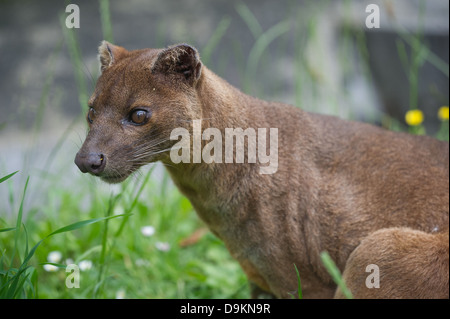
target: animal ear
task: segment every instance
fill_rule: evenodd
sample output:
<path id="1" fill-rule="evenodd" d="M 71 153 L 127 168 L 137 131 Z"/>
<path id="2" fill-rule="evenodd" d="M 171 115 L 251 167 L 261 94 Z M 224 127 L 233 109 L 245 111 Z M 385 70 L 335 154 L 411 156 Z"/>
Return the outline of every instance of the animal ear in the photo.
<path id="1" fill-rule="evenodd" d="M 99 56 L 98 54 L 99 59 L 101 72 L 102 72 L 107 68 L 122 58 L 126 55 L 128 51 L 122 47 L 114 45 L 104 40 L 99 47 L 98 52 L 99 50 Z"/>
<path id="2" fill-rule="evenodd" d="M 157 57 L 152 69 L 152 74 L 160 73 L 166 75 L 174 75 L 192 85 L 194 85 L 201 75 L 202 64 L 199 57 L 197 50 L 193 47 L 186 44 L 175 45 L 161 51 Z"/>

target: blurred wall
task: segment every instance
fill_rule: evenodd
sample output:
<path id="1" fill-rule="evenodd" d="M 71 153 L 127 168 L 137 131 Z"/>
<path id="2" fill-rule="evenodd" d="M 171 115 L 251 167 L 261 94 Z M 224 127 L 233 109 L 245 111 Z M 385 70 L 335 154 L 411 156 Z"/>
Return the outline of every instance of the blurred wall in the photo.
<path id="1" fill-rule="evenodd" d="M 420 67 L 418 107 L 425 109 L 431 127 L 437 123 L 431 120 L 439 106 L 448 104 L 449 2 L 444 0 L 312 1 L 281 0 L 275 1 L 253 0 L 249 1 L 227 0 L 204 1 L 138 0 L 123 1 L 111 0 L 110 5 L 114 42 L 127 48 L 160 47 L 180 42 L 188 42 L 197 47 L 202 54 L 220 24 L 226 31 L 211 51 L 207 65 L 234 85 L 252 94 L 263 98 L 295 104 L 308 110 L 367 120 L 378 121 L 380 112 L 386 112 L 402 121 L 403 113 L 409 108 L 410 90 L 408 75 L 398 53 L 399 32 L 422 33 L 422 43 L 436 56 L 447 64 L 447 75 L 426 60 Z M 74 74 L 60 20 L 65 18 L 65 1 L 2 0 L 0 6 L 0 124 L 3 129 L 18 129 L 26 132 L 39 115 L 48 126 L 56 125 L 80 113 Z M 103 39 L 98 1 L 74 1 L 81 9 L 81 28 L 75 31 L 80 43 L 88 92 L 92 91 L 98 72 L 96 57 L 98 44 Z M 260 35 L 281 21 L 288 21 L 289 30 L 276 38 L 265 51 L 251 79 L 245 77 L 250 55 Z M 367 14 L 364 8 L 371 3 L 379 4 L 381 11 L 381 29 L 367 29 L 364 24 Z M 257 27 L 252 30 L 243 18 L 244 4 L 252 14 Z M 406 44 L 406 51 L 411 55 L 410 45 Z"/>

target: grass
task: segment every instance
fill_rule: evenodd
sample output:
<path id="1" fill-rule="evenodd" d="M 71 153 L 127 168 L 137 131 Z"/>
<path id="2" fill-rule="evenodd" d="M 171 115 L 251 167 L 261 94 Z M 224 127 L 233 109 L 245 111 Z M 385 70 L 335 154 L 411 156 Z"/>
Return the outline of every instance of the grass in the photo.
<path id="1" fill-rule="evenodd" d="M 337 286 L 342 292 L 343 295 L 348 299 L 353 299 L 352 293 L 350 291 L 347 287 L 338 268 L 328 253 L 329 252 L 323 251 L 320 256 L 322 262 L 330 275 Z"/>
<path id="2" fill-rule="evenodd" d="M 221 241 L 209 232 L 187 246 L 180 244 L 204 226 L 197 217 L 189 201 L 177 191 L 166 173 L 158 165 L 152 165 L 119 186 L 107 186 L 95 179 L 81 174 L 71 178 L 69 184 L 58 177 L 66 175 L 67 165 L 55 171 L 58 159 L 67 162 L 67 154 L 62 151 L 70 132 L 81 119 L 77 118 L 67 128 L 53 147 L 46 160 L 42 171 L 26 175 L 27 167 L 18 172 L 0 172 L 0 192 L 5 193 L 12 213 L 0 212 L 0 298 L 246 298 L 250 295 L 246 278 L 236 261 L 232 259 Z M 240 79 L 244 91 L 265 98 L 275 92 L 258 86 L 257 77 L 266 76 L 260 68 L 276 56 L 282 56 L 289 44 L 295 49 L 294 102 L 303 109 L 318 99 L 318 93 L 323 83 L 323 75 L 309 63 L 302 48 L 319 37 L 317 16 L 308 16 L 300 9 L 287 11 L 285 19 L 264 30 L 256 17 L 242 1 L 234 8 L 254 39 L 247 56 L 240 43 L 236 42 L 230 50 L 241 70 Z M 402 42 L 398 42 L 399 55 L 410 80 L 412 106 L 417 109 L 418 70 L 427 60 L 448 75 L 448 66 L 429 50 L 420 38 L 401 31 Z M 80 108 L 84 114 L 87 110 L 88 88 L 89 81 L 95 82 L 96 72 L 91 73 L 84 63 L 77 32 L 64 27 L 62 15 L 62 36 L 69 53 L 73 69 Z M 37 140 L 45 125 L 44 113 L 49 93 L 55 87 L 53 62 L 62 52 L 62 42 L 56 42 L 49 63 L 50 67 L 44 81 L 33 130 L 33 139 Z M 204 63 L 214 70 L 213 57 L 225 57 L 217 64 L 226 70 L 227 58 L 215 49 L 229 31 L 232 20 L 223 16 L 200 51 Z M 113 41 L 113 18 L 109 12 L 109 0 L 99 0 L 100 20 L 105 39 Z M 80 288 L 66 288 L 66 280 L 69 274 L 64 270 L 68 264 L 80 265 Z M 345 291 L 338 269 L 326 254 L 321 255 L 324 264 L 335 282 Z M 351 33 L 347 31 L 345 45 L 337 56 L 347 70 L 353 66 L 346 60 Z M 340 92 L 331 92 L 327 98 L 331 113 L 336 112 Z M 443 120 L 438 137 L 448 141 L 448 120 Z M 388 120 L 387 128 L 407 131 L 408 126 Z M 363 36 L 359 33 L 356 40 L 358 47 L 367 59 Z M 294 264 L 299 289 L 296 298 L 302 299 L 301 276 Z M 48 259 L 56 251 L 62 256 L 59 260 Z M 148 225 L 154 232 L 151 236 L 141 229 Z M 293 44 L 289 43 L 292 30 L 296 33 Z M 411 57 L 406 54 L 408 45 L 413 48 Z M 273 87 L 279 88 L 284 85 L 274 80 Z M 361 61 L 368 76 L 367 66 Z M 294 27 L 292 17 L 298 22 Z"/>
<path id="3" fill-rule="evenodd" d="M 163 198 L 156 195 L 147 199 L 143 194 L 158 194 L 161 190 L 150 178 L 153 171 L 149 170 L 140 180 L 128 182 L 116 192 L 96 191 L 87 209 L 81 200 L 82 194 L 72 192 L 68 189 L 49 188 L 49 200 L 47 204 L 28 215 L 27 221 L 23 221 L 24 203 L 28 181 L 24 188 L 23 196 L 14 228 L 2 224 L 0 240 L 1 253 L 0 298 L 114 298 L 123 291 L 126 298 L 234 298 L 245 297 L 248 293 L 245 278 L 236 263 L 231 260 L 222 243 L 209 233 L 194 245 L 181 248 L 179 242 L 201 226 L 189 202 L 177 192 L 166 190 L 167 196 Z M 65 285 L 66 273 L 63 268 L 70 263 L 80 264 L 84 259 L 92 262 L 92 268 L 81 272 L 80 288 L 67 289 Z M 42 266 L 49 263 L 47 259 L 51 251 L 59 251 L 63 258 L 55 264 L 60 267 L 48 272 Z M 154 236 L 146 237 L 141 231 L 142 225 L 152 225 L 156 230 Z M 170 248 L 166 251 L 157 248 L 161 242 L 170 244 Z M 53 218 L 37 216 L 50 210 Z M 8 175 L 2 181 L 6 182 Z"/>
<path id="4" fill-rule="evenodd" d="M 294 267 L 297 279 L 297 296 L 291 293 L 290 294 L 293 300 L 294 299 L 303 299 L 302 288 L 301 283 L 301 279 L 300 274 L 296 265 L 294 263 Z"/>

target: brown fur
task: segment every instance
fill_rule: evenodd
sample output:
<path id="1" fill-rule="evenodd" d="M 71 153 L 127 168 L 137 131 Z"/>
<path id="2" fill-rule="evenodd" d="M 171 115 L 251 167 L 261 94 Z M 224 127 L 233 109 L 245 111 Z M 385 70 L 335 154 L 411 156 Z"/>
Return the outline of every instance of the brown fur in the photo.
<path id="1" fill-rule="evenodd" d="M 391 132 L 371 125 L 343 120 L 333 117 L 308 113 L 288 105 L 263 101 L 244 94 L 203 66 L 195 49 L 184 44 L 164 49 L 149 49 L 130 51 L 104 42 L 99 50 L 103 73 L 89 102 L 96 114 L 86 140 L 75 160 L 82 171 L 93 173 L 108 182 L 120 182 L 145 163 L 160 161 L 165 164 L 175 184 L 189 199 L 200 217 L 218 237 L 222 239 L 233 257 L 238 260 L 251 282 L 278 297 L 285 298 L 298 288 L 294 264 L 298 267 L 302 282 L 303 294 L 305 298 L 332 298 L 337 288 L 320 261 L 320 252 L 327 251 L 341 270 L 355 297 L 372 298 L 448 297 L 449 144 L 431 138 Z M 192 132 L 192 120 L 202 119 L 202 129 L 217 128 L 223 133 L 225 128 L 278 128 L 278 171 L 271 175 L 259 174 L 258 164 L 192 163 L 173 164 L 167 151 L 176 141 L 169 141 L 170 132 L 177 127 L 183 127 Z M 380 290 L 361 287 L 366 265 L 378 263 L 383 277 Z M 146 124 L 138 126 L 129 124 L 129 114 L 133 108 L 144 108 L 151 114 Z"/>
<path id="2" fill-rule="evenodd" d="M 378 230 L 362 240 L 361 244 L 352 252 L 347 262 L 343 276 L 350 290 L 359 298 L 410 298 L 414 299 L 421 298 L 449 298 L 449 238 L 448 233 L 431 234 L 406 228 L 391 228 Z M 368 289 L 365 284 L 368 274 L 365 270 L 368 264 L 376 264 L 379 268 L 379 288 Z M 336 293 L 336 298 L 343 298 L 342 290 L 338 289 Z"/>

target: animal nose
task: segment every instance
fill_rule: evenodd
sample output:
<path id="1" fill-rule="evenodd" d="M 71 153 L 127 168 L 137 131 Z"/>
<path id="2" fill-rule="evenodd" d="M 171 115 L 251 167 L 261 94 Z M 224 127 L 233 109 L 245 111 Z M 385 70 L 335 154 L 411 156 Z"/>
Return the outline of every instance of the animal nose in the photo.
<path id="1" fill-rule="evenodd" d="M 106 158 L 103 154 L 99 153 L 77 153 L 75 159 L 75 163 L 78 167 L 83 173 L 90 173 L 94 175 L 98 175 L 103 172 L 106 165 Z"/>

